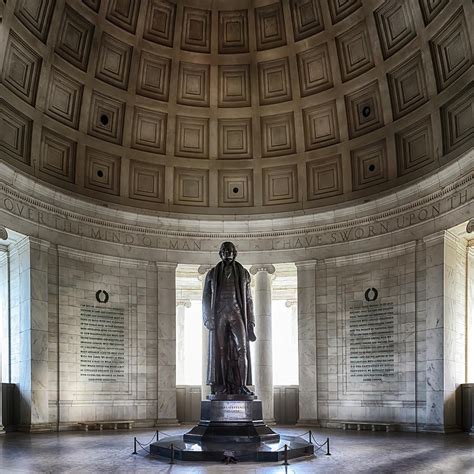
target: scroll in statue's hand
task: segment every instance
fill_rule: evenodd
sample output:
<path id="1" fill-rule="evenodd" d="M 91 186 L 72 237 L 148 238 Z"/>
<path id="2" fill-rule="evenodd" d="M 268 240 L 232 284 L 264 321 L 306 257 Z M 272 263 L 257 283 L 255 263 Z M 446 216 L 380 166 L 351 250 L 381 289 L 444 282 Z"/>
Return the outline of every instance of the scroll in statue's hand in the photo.
<path id="1" fill-rule="evenodd" d="M 251 342 L 255 342 L 257 338 L 256 337 L 254 330 L 254 326 L 253 325 L 249 325 L 248 330 L 248 338 Z"/>

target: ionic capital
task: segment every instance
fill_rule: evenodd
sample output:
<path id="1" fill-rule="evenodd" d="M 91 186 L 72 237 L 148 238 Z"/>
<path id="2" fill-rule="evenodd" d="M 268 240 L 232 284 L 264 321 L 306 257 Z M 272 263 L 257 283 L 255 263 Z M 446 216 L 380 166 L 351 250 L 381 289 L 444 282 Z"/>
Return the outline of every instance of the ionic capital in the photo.
<path id="1" fill-rule="evenodd" d="M 252 266 L 250 269 L 250 274 L 255 275 L 259 272 L 266 272 L 271 275 L 275 273 L 276 270 L 273 264 L 257 264 Z"/>
<path id="2" fill-rule="evenodd" d="M 474 218 L 471 218 L 468 222 L 466 229 L 467 233 L 471 233 L 474 232 Z"/>
<path id="3" fill-rule="evenodd" d="M 191 306 L 191 300 L 189 299 L 177 299 L 176 301 L 176 305 L 177 307 L 182 306 L 186 308 L 190 308 Z"/>
<path id="4" fill-rule="evenodd" d="M 0 240 L 7 240 L 8 238 L 8 233 L 5 227 L 4 226 L 0 226 Z"/>

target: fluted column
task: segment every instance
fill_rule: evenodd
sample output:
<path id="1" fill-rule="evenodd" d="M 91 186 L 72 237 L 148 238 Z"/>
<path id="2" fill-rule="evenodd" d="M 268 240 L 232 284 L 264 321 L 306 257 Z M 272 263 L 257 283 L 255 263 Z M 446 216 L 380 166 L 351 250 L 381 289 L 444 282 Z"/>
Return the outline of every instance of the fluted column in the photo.
<path id="1" fill-rule="evenodd" d="M 208 354 L 209 332 L 207 328 L 202 323 L 202 358 L 201 381 L 201 400 L 205 400 L 210 393 L 210 387 L 206 383 L 207 376 Z M 202 265 L 198 268 L 199 278 L 202 284 L 202 289 L 204 286 L 205 280 L 207 273 L 212 267 L 212 265 Z"/>
<path id="2" fill-rule="evenodd" d="M 263 414 L 264 420 L 268 423 L 274 423 L 273 371 L 272 358 L 272 325 L 271 312 L 272 304 L 271 283 L 272 275 L 275 271 L 275 267 L 270 264 L 265 265 L 253 265 L 249 272 L 256 277 L 254 310 L 255 314 L 257 340 L 255 344 L 255 360 L 253 361 L 254 382 L 256 390 L 256 394 L 262 401 Z"/>

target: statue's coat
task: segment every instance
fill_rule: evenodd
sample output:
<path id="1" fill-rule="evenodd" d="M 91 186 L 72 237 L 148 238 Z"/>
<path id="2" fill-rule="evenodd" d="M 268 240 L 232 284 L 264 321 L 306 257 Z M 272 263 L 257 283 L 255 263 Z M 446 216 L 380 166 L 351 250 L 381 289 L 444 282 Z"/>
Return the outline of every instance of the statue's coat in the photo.
<path id="1" fill-rule="evenodd" d="M 255 323 L 250 285 L 251 278 L 249 272 L 239 263 L 235 261 L 231 262 L 236 289 L 236 294 L 241 314 L 246 330 L 246 343 L 247 360 L 248 364 L 246 385 L 252 385 L 252 377 L 251 362 L 248 333 L 249 325 L 254 325 Z M 209 321 L 214 321 L 214 326 L 217 318 L 216 312 L 219 295 L 224 272 L 224 262 L 219 262 L 216 266 L 209 271 L 206 277 L 203 292 L 202 305 L 203 321 L 206 328 Z M 216 335 L 213 329 L 209 334 L 207 381 L 207 385 L 225 385 L 225 381 L 222 380 L 222 376 L 220 356 Z"/>

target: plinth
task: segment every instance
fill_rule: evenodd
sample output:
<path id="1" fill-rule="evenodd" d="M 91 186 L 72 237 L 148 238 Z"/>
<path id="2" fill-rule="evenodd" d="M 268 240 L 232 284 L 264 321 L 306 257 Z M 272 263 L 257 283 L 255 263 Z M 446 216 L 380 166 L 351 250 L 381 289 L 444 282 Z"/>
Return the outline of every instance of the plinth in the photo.
<path id="1" fill-rule="evenodd" d="M 239 461 L 271 462 L 303 456 L 313 455 L 314 451 L 313 444 L 299 437 L 281 436 L 265 425 L 262 415 L 262 402 L 253 395 L 209 395 L 207 400 L 201 402 L 201 418 L 199 423 L 187 433 L 183 435 L 164 438 L 150 445 L 150 453 L 163 457 L 186 461 L 221 461 L 228 456 Z"/>
<path id="2" fill-rule="evenodd" d="M 262 413 L 262 402 L 253 395 L 209 395 L 207 400 L 201 402 L 201 419 L 198 425 L 183 436 L 184 442 L 197 443 L 203 443 L 207 442 L 216 443 L 256 443 L 265 442 L 272 443 L 279 442 L 280 436 L 264 424 Z"/>

